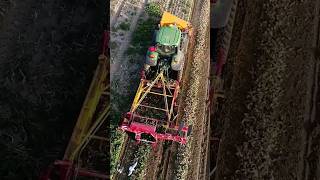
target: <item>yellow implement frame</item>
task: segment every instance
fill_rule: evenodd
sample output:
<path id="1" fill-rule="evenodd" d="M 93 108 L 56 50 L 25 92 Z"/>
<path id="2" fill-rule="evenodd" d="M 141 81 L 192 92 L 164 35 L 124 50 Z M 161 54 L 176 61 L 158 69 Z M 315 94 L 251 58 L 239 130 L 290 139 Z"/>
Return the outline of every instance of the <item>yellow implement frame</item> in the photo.
<path id="1" fill-rule="evenodd" d="M 92 138 L 96 138 L 100 139 L 105 137 L 99 137 L 95 136 L 95 133 L 103 123 L 106 119 L 109 113 L 110 108 L 109 104 L 101 110 L 98 117 L 94 118 L 97 113 L 98 109 L 98 105 L 101 100 L 102 99 L 109 95 L 109 85 L 107 77 L 109 73 L 108 70 L 109 64 L 105 55 L 99 55 L 99 62 L 97 67 L 87 95 L 83 105 L 71 138 L 68 145 L 64 155 L 64 160 L 74 161 L 76 156 L 83 150 Z"/>
<path id="2" fill-rule="evenodd" d="M 171 117 L 174 116 L 174 117 L 173 121 L 177 116 L 178 115 L 174 114 L 174 108 L 173 110 L 174 104 L 174 100 L 175 96 L 174 92 L 180 90 L 178 89 L 174 89 L 177 87 L 172 86 L 166 79 L 162 70 L 153 81 L 141 80 L 141 81 L 134 99 L 133 103 L 131 107 L 130 112 L 135 112 L 139 106 L 151 109 L 154 109 L 166 112 L 167 117 L 169 122 L 170 120 L 171 122 Z M 151 106 L 141 104 L 143 100 L 147 97 L 148 94 L 152 94 L 160 96 L 162 96 L 164 101 L 165 106 L 166 107 L 162 108 Z M 156 92 L 155 92 L 151 89 L 156 87 L 161 85 L 162 89 L 162 93 Z M 172 100 L 170 106 L 169 105 L 168 98 L 172 98 Z"/>

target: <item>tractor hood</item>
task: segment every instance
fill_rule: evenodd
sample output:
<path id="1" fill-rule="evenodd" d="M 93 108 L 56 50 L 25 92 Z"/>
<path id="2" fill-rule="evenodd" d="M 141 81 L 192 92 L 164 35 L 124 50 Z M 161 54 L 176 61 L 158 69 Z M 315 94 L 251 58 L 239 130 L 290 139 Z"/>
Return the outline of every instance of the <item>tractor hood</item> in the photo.
<path id="1" fill-rule="evenodd" d="M 167 26 L 159 28 L 161 29 L 157 32 L 156 41 L 156 42 L 162 45 L 171 46 L 178 46 L 180 44 L 181 36 L 181 32 L 178 28 L 178 27 L 173 25 L 171 26 Z"/>

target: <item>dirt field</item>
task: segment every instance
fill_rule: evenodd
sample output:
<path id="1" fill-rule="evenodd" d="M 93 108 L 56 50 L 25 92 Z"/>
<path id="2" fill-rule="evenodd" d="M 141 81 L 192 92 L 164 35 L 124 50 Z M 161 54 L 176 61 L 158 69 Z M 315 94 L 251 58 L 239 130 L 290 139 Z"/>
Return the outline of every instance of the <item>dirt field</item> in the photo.
<path id="1" fill-rule="evenodd" d="M 201 3 L 203 1 L 197 1 L 197 8 L 198 14 L 194 17 L 198 16 L 192 22 L 196 36 L 196 50 L 197 54 L 194 55 L 191 50 L 189 60 L 186 74 L 190 73 L 184 81 L 190 85 L 194 84 L 193 90 L 185 89 L 181 99 L 184 101 L 184 97 L 188 95 L 192 95 L 189 100 L 191 103 L 197 95 L 199 87 L 201 87 L 200 91 L 206 93 L 207 73 L 208 71 L 199 70 L 204 67 L 208 68 L 210 66 L 203 64 L 209 62 L 201 57 L 208 56 L 209 51 L 205 52 L 202 49 L 208 49 L 204 41 L 208 39 L 208 35 L 206 27 L 209 28 L 208 21 L 209 23 L 209 10 L 205 4 Z M 146 171 L 141 171 L 143 179 L 153 179 L 157 178 L 164 179 L 170 179 L 174 178 L 174 175 L 182 162 L 180 161 L 176 162 L 177 152 L 177 148 L 176 144 L 166 143 L 167 144 L 160 143 L 158 146 L 158 150 L 151 153 L 146 164 Z M 186 3 L 183 1 L 170 1 L 163 1 L 163 9 L 164 9 L 184 19 L 190 19 L 194 2 L 190 1 Z M 199 165 L 200 158 L 199 156 L 201 151 L 196 147 L 186 153 L 188 154 L 194 154 L 198 159 L 194 163 L 190 169 L 196 169 L 196 173 L 200 170 Z M 201 108 L 202 113 L 197 113 L 204 117 L 205 113 L 203 112 L 205 105 L 206 94 L 202 94 L 198 104 L 194 104 L 186 103 L 189 109 L 199 105 Z M 193 142 L 202 141 L 202 125 L 204 124 L 199 123 L 200 126 L 194 130 L 194 137 L 200 137 Z M 119 74 L 122 79 L 131 79 L 135 76 L 123 76 L 127 73 L 121 73 L 121 67 L 117 72 L 115 78 Z M 113 83 L 115 81 L 120 89 L 119 93 L 123 90 L 128 91 L 128 88 L 120 88 L 123 87 L 128 87 L 128 85 L 124 86 L 114 78 Z M 128 158 L 131 157 L 134 150 L 130 151 L 124 160 L 129 162 Z M 115 59 L 114 62 L 118 61 L 125 65 L 126 59 Z M 132 65 L 129 69 L 124 69 L 127 71 L 133 71 L 130 69 L 135 69 Z M 204 18 L 199 18 L 200 14 L 200 11 L 203 12 L 202 17 Z M 193 61 L 194 58 L 204 60 L 198 61 Z M 184 167 L 180 172 L 188 171 Z M 202 78 L 196 78 L 200 73 Z M 135 172 L 132 178 L 137 177 Z M 119 179 L 121 179 L 120 175 L 115 176 Z M 143 56 L 136 56 L 136 58 L 141 57 L 143 60 Z M 200 19 L 205 19 L 201 23 Z M 190 176 L 193 171 L 189 171 Z M 140 161 L 139 163 L 143 164 L 145 163 Z M 183 86 L 188 87 L 185 83 Z M 196 74 L 190 75 L 192 72 Z M 193 123 L 191 119 L 189 123 Z M 126 164 L 125 162 L 120 164 Z M 199 26 L 201 30 L 198 29 Z"/>
<path id="2" fill-rule="evenodd" d="M 0 130 L 0 154 L 1 158 L 0 173 L 1 179 L 36 179 L 40 170 L 56 159 L 62 158 L 65 146 L 69 139 L 76 119 L 84 99 L 97 62 L 98 47 L 106 21 L 106 3 L 94 0 L 88 1 L 81 0 L 76 2 L 72 0 L 64 1 L 60 0 L 52 1 L 43 0 L 39 1 L 32 0 L 20 1 L 13 0 L 9 1 L 0 1 L 0 82 L 3 86 L 0 86 L 0 117 L 1 121 Z"/>
<path id="3" fill-rule="evenodd" d="M 183 82 L 181 94 L 181 102 L 180 117 L 183 118 L 190 119 L 189 123 L 194 125 L 193 132 L 193 141 L 191 138 L 188 149 L 184 146 L 179 145 L 176 143 L 161 143 L 156 151 L 151 153 L 147 167 L 147 176 L 143 179 L 172 179 L 197 178 L 201 179 L 201 170 L 206 168 L 200 167 L 202 156 L 202 148 L 200 148 L 203 137 L 205 122 L 205 115 L 204 108 L 205 108 L 207 75 L 208 71 L 204 70 L 209 67 L 206 63 L 210 63 L 204 57 L 208 56 L 209 51 L 204 51 L 207 47 L 208 32 L 206 28 L 208 26 L 209 10 L 204 2 L 205 1 L 195 1 L 194 13 L 191 19 L 192 25 L 195 27 L 194 32 L 194 37 L 191 42 L 188 53 L 189 53 L 187 62 L 185 66 Z M 196 112 L 191 111 L 196 108 Z M 195 120 L 194 120 L 190 117 L 195 117 Z M 173 7 L 171 11 L 175 11 Z M 197 61 L 194 59 L 200 59 Z"/>
<path id="4" fill-rule="evenodd" d="M 276 3 L 272 1 L 256 1 L 252 2 L 242 1 L 239 6 L 230 52 L 229 60 L 231 65 L 232 72 L 226 75 L 232 78 L 231 88 L 227 90 L 227 101 L 223 108 L 224 132 L 219 150 L 218 165 L 215 179 L 318 179 L 319 175 L 315 173 L 318 168 L 317 160 L 318 156 L 317 127 L 310 131 L 308 124 L 311 115 L 309 105 L 312 98 L 311 89 L 314 58 L 312 49 L 315 45 L 313 40 L 318 28 L 312 28 L 319 23 L 314 20 L 315 14 L 315 1 L 302 1 L 298 2 L 280 1 Z M 307 148 L 306 133 L 311 142 L 309 152 Z"/>

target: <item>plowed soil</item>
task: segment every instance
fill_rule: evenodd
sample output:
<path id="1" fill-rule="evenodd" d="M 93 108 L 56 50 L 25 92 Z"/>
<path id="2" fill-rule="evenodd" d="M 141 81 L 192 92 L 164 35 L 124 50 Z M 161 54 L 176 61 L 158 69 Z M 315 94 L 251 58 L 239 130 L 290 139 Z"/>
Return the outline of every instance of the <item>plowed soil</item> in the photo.
<path id="1" fill-rule="evenodd" d="M 239 8 L 234 30 L 228 61 L 232 62 L 232 71 L 227 74 L 232 77 L 231 86 L 226 95 L 227 99 L 221 116 L 224 122 L 224 130 L 218 156 L 218 164 L 215 179 L 313 179 L 320 179 L 317 171 L 319 167 L 318 158 L 319 151 L 317 117 L 312 121 L 312 91 L 316 86 L 312 86 L 313 82 L 315 61 L 313 49 L 317 46 L 318 32 L 318 22 L 316 17 L 319 12 L 314 9 L 320 6 L 314 1 L 268 1 L 239 1 Z M 310 125 L 310 121 L 314 123 Z"/>
<path id="2" fill-rule="evenodd" d="M 1 159 L 0 172 L 1 179 L 37 179 L 40 170 L 44 168 L 54 160 L 62 158 L 64 150 L 69 138 L 91 80 L 97 61 L 99 43 L 104 29 L 103 25 L 106 21 L 106 2 L 92 0 L 88 1 L 58 0 L 53 1 L 41 0 L 27 0 L 23 1 L 13 0 L 2 0 L 0 4 L 0 118 L 0 155 Z"/>

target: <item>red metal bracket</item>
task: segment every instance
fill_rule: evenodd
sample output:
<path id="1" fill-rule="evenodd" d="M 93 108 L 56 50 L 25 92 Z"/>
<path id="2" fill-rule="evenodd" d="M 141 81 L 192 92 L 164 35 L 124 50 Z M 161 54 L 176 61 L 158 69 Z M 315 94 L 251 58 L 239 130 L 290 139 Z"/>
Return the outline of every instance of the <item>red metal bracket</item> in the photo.
<path id="1" fill-rule="evenodd" d="M 68 180 L 73 178 L 71 177 L 77 177 L 75 176 L 84 177 L 89 177 L 103 179 L 109 179 L 111 178 L 107 175 L 99 172 L 76 167 L 72 162 L 64 160 L 58 160 L 53 163 L 55 164 L 51 164 L 48 169 L 41 174 L 39 180 L 50 180 L 53 174 L 57 169 L 58 171 L 59 179 L 62 180 Z"/>

